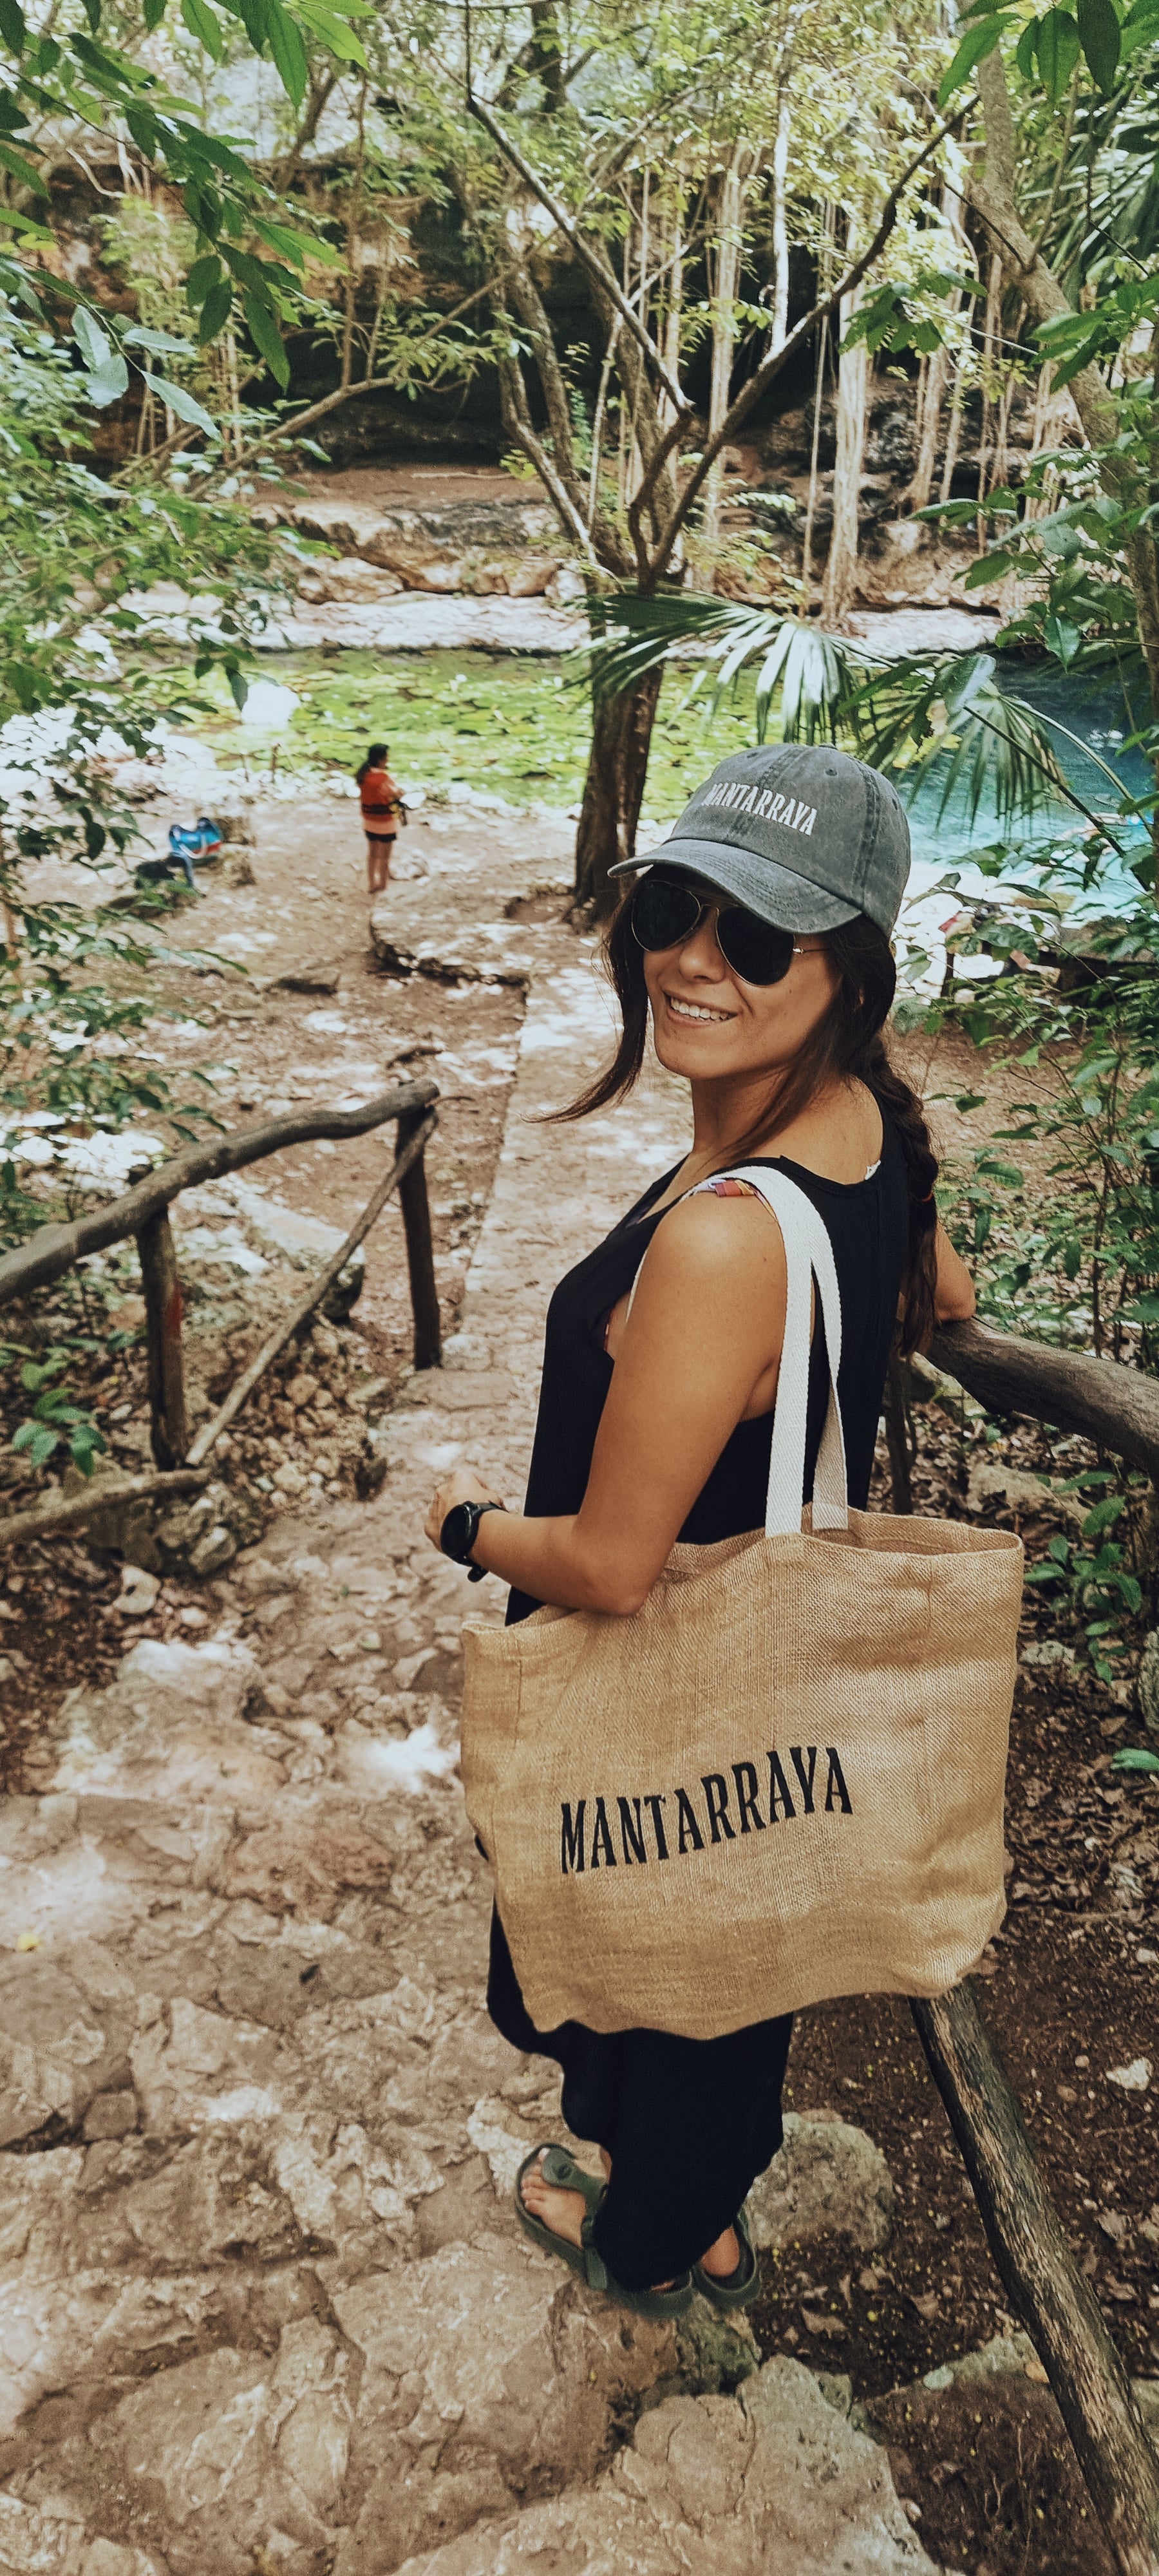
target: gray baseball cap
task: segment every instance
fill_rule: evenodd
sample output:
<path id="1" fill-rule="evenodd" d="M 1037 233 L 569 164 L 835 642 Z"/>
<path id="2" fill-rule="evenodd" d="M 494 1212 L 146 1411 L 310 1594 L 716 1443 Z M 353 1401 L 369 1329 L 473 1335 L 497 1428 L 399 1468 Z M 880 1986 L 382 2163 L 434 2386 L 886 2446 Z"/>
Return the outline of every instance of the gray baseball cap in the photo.
<path id="1" fill-rule="evenodd" d="M 744 751 L 724 759 L 694 794 L 666 843 L 611 868 L 612 878 L 637 873 L 657 863 L 685 872 L 728 894 L 767 921 L 790 930 L 823 933 L 864 914 L 889 934 L 894 926 L 911 867 L 908 818 L 894 789 L 881 773 L 833 747 L 784 744 Z"/>

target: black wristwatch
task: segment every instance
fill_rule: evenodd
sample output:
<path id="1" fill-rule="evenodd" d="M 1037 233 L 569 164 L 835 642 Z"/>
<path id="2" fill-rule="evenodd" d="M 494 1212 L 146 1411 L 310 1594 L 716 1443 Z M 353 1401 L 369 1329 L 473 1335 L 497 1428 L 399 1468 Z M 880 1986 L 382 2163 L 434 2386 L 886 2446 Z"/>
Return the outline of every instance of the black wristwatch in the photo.
<path id="1" fill-rule="evenodd" d="M 483 1580 L 489 1569 L 472 1564 L 472 1551 L 477 1538 L 479 1522 L 485 1512 L 505 1509 L 505 1505 L 489 1502 L 467 1501 L 452 1507 L 442 1522 L 439 1541 L 441 1550 L 453 1561 L 469 1569 L 469 1580 L 477 1581 Z"/>

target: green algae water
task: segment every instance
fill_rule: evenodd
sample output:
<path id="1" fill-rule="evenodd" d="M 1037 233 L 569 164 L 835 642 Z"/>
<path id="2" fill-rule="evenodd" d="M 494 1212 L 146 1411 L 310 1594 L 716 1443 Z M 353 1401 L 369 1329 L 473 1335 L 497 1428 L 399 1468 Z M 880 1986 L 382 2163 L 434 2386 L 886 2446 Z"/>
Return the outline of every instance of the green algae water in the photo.
<path id="1" fill-rule="evenodd" d="M 581 799 L 590 743 L 590 704 L 585 686 L 564 665 L 541 656 L 435 651 L 388 656 L 368 651 L 268 656 L 255 695 L 271 680 L 293 692 L 300 704 L 276 730 L 278 768 L 304 774 L 354 770 L 370 740 L 386 740 L 398 781 L 435 795 L 455 786 L 488 792 L 519 808 L 540 804 L 567 810 Z M 645 811 L 660 822 L 674 818 L 705 771 L 731 751 L 744 749 L 754 737 L 754 685 L 747 675 L 709 728 L 682 675 L 669 675 L 662 693 L 649 766 Z M 222 688 L 216 707 L 197 727 L 223 764 L 245 763 L 257 772 L 268 768 L 274 735 L 245 722 Z"/>
<path id="2" fill-rule="evenodd" d="M 366 651 L 270 655 L 256 685 L 252 711 L 240 716 L 221 683 L 197 729 L 224 765 L 245 767 L 258 784 L 271 765 L 307 780 L 337 771 L 353 773 L 371 739 L 388 742 L 393 773 L 407 788 L 437 799 L 455 789 L 490 794 L 513 808 L 579 809 L 590 742 L 590 703 L 576 665 L 539 655 L 439 650 L 389 655 Z M 644 808 L 645 823 L 666 825 L 679 814 L 696 784 L 717 762 L 755 740 L 755 675 L 744 671 L 711 719 L 681 670 L 667 674 L 654 729 Z M 925 868 L 953 866 L 1007 836 L 1026 858 L 1060 832 L 1082 841 L 1082 819 L 1061 800 L 1044 809 L 1033 824 L 1004 837 L 992 805 L 985 801 L 971 820 L 964 786 L 943 810 L 941 782 L 936 768 L 927 774 L 908 804 L 915 860 Z M 1097 751 L 1130 793 L 1142 793 L 1148 780 L 1140 755 L 1121 752 L 1125 714 L 1115 690 L 1012 663 L 999 665 L 999 684 L 1039 705 Z M 1110 814 L 1114 805 L 1106 778 L 1077 744 L 1055 738 L 1061 764 L 1073 787 L 1094 810 Z M 1100 874 L 1099 902 L 1131 903 L 1136 891 L 1126 866 L 1113 860 Z M 264 723 L 259 710 L 285 690 L 274 722 Z M 1140 826 L 1115 826 L 1117 838 L 1143 843 Z"/>

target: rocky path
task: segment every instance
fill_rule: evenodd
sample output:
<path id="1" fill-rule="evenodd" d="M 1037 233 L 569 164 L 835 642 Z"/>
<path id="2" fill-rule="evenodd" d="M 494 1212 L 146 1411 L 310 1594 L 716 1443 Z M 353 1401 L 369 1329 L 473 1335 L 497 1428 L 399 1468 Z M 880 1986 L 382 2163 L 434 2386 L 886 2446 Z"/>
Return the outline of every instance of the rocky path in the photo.
<path id="1" fill-rule="evenodd" d="M 454 1765 L 459 1620 L 473 1593 L 420 1536 L 434 1472 L 467 1456 L 518 1494 L 527 1457 L 548 1285 L 676 1148 L 680 1103 L 658 1080 L 633 1115 L 559 1131 L 535 1122 L 577 1086 L 606 1043 L 606 1008 L 585 947 L 555 927 L 534 931 L 534 973 L 499 1173 L 445 1370 L 412 1381 L 390 1424 L 390 1472 L 378 1501 L 285 1515 L 218 1588 L 221 1617 L 196 1643 L 140 1642 L 108 1689 L 73 1696 L 49 1793 L 11 1802 L 0 1825 L 0 2569 L 59 2576 L 499 2576 L 523 2568 L 574 2575 L 890 2576 L 931 2570 L 879 2450 L 796 2361 L 769 2362 L 698 2303 L 679 2330 L 644 2324 L 593 2295 L 521 2237 L 509 2201 L 518 2160 L 559 2128 L 556 2070 L 505 2046 L 483 2012 L 489 1885 L 466 1823 Z M 856 2133 L 802 2123 L 762 2193 L 761 2233 L 770 2241 L 798 2226 L 801 2196 L 847 2159 L 870 2244 L 888 2227 L 888 2176 Z"/>

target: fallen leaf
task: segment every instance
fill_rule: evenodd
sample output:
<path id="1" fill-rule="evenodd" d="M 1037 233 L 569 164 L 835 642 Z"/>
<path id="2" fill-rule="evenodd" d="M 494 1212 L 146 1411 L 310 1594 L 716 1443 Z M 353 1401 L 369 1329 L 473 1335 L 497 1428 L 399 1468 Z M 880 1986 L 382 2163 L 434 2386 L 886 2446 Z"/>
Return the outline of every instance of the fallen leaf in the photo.
<path id="1" fill-rule="evenodd" d="M 1049 2374 L 1041 2361 L 1035 2355 L 1024 2364 L 1024 2376 L 1030 2381 L 1039 2385 L 1049 2385 Z"/>
<path id="2" fill-rule="evenodd" d="M 938 2295 L 932 2291 L 920 2296 L 911 2296 L 910 2303 L 916 2312 L 925 2322 L 932 2323 L 938 2319 L 940 2312 Z"/>
<path id="3" fill-rule="evenodd" d="M 1097 2214 L 1096 2223 L 1103 2233 L 1114 2243 L 1121 2243 L 1127 2232 L 1127 2221 L 1120 2213 L 1108 2211 L 1102 2211 Z"/>
<path id="4" fill-rule="evenodd" d="M 872 2294 L 880 2288 L 880 2278 L 878 2274 L 872 2267 L 866 2266 L 860 2272 L 858 2278 L 858 2285 L 862 2290 Z"/>
<path id="5" fill-rule="evenodd" d="M 840 2317 L 815 2314 L 802 2307 L 800 2313 L 806 2329 L 812 2334 L 844 2339 L 848 2332 L 845 2322 Z"/>
<path id="6" fill-rule="evenodd" d="M 1152 2062 L 1140 2056 L 1128 2065 L 1108 2070 L 1107 2080 L 1125 2091 L 1140 2092 L 1146 2090 L 1151 2080 Z"/>
<path id="7" fill-rule="evenodd" d="M 1056 2088 L 1057 2099 L 1064 2105 L 1074 2105 L 1079 2097 L 1075 2089 L 1067 2085 L 1059 2083 Z"/>

